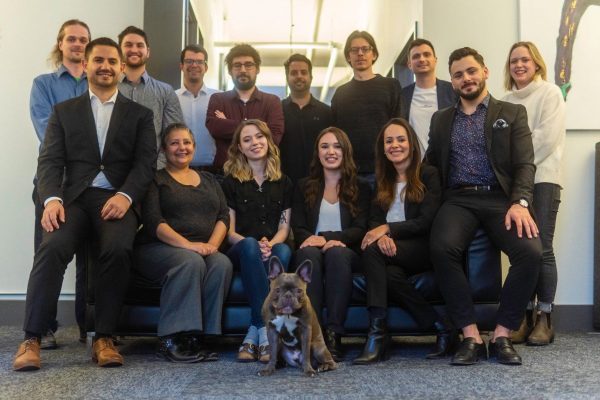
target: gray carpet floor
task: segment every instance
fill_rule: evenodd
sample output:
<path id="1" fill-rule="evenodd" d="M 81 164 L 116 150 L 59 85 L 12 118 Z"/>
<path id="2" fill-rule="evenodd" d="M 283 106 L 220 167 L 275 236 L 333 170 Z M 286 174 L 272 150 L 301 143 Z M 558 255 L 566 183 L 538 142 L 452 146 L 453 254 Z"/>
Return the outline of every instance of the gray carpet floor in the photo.
<path id="1" fill-rule="evenodd" d="M 240 364 L 235 361 L 238 340 L 229 338 L 217 345 L 221 359 L 217 362 L 186 365 L 170 363 L 155 357 L 156 340 L 149 338 L 126 338 L 119 347 L 127 363 L 123 368 L 101 369 L 90 361 L 88 348 L 76 340 L 77 330 L 73 327 L 61 328 L 58 333 L 59 349 L 42 351 L 42 370 L 29 373 L 19 373 L 11 371 L 12 359 L 22 335 L 19 327 L 0 327 L 0 399 L 204 399 L 314 399 L 318 398 L 349 399 L 600 399 L 600 335 L 585 333 L 559 334 L 553 345 L 537 348 L 521 345 L 517 347 L 525 362 L 521 367 L 505 366 L 489 361 L 468 367 L 451 367 L 446 360 L 431 361 L 423 359 L 434 341 L 434 337 L 406 338 L 395 338 L 391 360 L 372 366 L 354 366 L 349 362 L 342 362 L 338 370 L 321 374 L 312 379 L 303 377 L 299 369 L 287 368 L 279 370 L 272 377 L 257 377 L 260 364 Z M 358 355 L 363 343 L 361 338 L 350 338 L 344 342 L 349 349 L 348 360 Z"/>

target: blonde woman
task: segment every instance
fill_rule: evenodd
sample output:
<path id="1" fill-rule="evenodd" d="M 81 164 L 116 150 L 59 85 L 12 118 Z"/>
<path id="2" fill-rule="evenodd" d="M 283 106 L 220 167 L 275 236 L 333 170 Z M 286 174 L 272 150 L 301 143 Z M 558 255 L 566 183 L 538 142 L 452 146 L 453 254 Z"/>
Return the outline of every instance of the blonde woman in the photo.
<path id="1" fill-rule="evenodd" d="M 535 213 L 542 243 L 543 261 L 536 289 L 526 311 L 526 316 L 519 330 L 512 334 L 513 343 L 526 342 L 531 345 L 547 345 L 554 340 L 554 332 L 551 320 L 551 315 L 557 284 L 557 269 L 553 246 L 553 240 L 558 209 L 560 203 L 561 165 L 566 133 L 565 122 L 565 104 L 560 89 L 556 85 L 546 81 L 546 65 L 537 47 L 532 42 L 517 42 L 511 47 L 505 67 L 505 88 L 510 91 L 502 100 L 524 105 L 527 109 L 528 123 L 532 133 L 536 170 L 534 191 L 532 207 Z M 537 300 L 537 316 L 534 328 L 533 313 L 535 297 Z"/>
<path id="2" fill-rule="evenodd" d="M 279 151 L 273 140 L 271 132 L 266 124 L 260 120 L 250 119 L 240 123 L 235 132 L 228 153 L 228 159 L 224 165 L 225 177 L 222 184 L 230 211 L 230 224 L 228 239 L 231 246 L 227 254 L 230 258 L 235 268 L 240 270 L 245 292 L 251 309 L 251 324 L 238 353 L 238 362 L 250 362 L 258 360 L 264 363 L 268 362 L 270 353 L 266 331 L 261 314 L 261 308 L 269 290 L 267 274 L 268 261 L 273 256 L 277 256 L 286 269 L 291 256 L 291 250 L 285 243 L 289 234 L 292 197 L 292 181 L 281 173 L 280 166 Z"/>

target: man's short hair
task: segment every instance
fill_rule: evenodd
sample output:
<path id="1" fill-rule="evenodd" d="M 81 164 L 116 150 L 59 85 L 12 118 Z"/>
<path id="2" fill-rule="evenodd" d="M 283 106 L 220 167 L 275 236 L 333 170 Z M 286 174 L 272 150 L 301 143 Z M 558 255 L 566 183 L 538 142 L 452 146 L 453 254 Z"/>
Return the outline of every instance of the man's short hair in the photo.
<path id="1" fill-rule="evenodd" d="M 65 35 L 65 31 L 67 27 L 75 25 L 79 25 L 86 29 L 88 33 L 88 40 L 91 40 L 91 35 L 89 27 L 86 23 L 80 20 L 76 19 L 71 19 L 64 22 L 61 26 L 57 35 L 56 41 L 54 46 L 51 52 L 49 59 L 56 68 L 62 63 L 62 52 L 59 48 L 59 43 L 63 40 Z"/>
<path id="2" fill-rule="evenodd" d="M 450 54 L 448 64 L 450 70 L 452 63 L 461 59 L 469 56 L 473 56 L 473 57 L 481 67 L 485 67 L 484 59 L 475 49 L 468 47 L 464 47 L 455 50 Z"/>
<path id="3" fill-rule="evenodd" d="M 102 45 L 105 46 L 113 47 L 117 50 L 120 60 L 124 59 L 123 58 L 122 53 L 120 46 L 113 40 L 107 37 L 102 37 L 95 39 L 88 43 L 85 50 L 85 59 L 87 60 L 92 51 L 94 47 Z"/>
<path id="4" fill-rule="evenodd" d="M 430 47 L 432 51 L 434 56 L 436 56 L 436 55 L 434 47 L 430 41 L 426 39 L 422 38 L 417 38 L 412 41 L 409 45 L 408 53 L 410 54 L 411 49 L 422 45 L 426 45 Z"/>
<path id="5" fill-rule="evenodd" d="M 118 43 L 121 47 L 124 37 L 129 34 L 135 34 L 140 36 L 143 37 L 144 41 L 145 41 L 146 47 L 149 47 L 149 42 L 146 33 L 141 29 L 137 27 L 133 26 L 129 26 L 123 30 L 118 36 Z"/>
<path id="6" fill-rule="evenodd" d="M 206 49 L 199 45 L 195 44 L 188 44 L 190 45 L 185 46 L 182 51 L 180 55 L 180 60 L 181 64 L 183 64 L 186 51 L 190 51 L 197 54 L 198 53 L 203 53 L 205 62 L 208 62 L 208 54 L 206 50 Z"/>
<path id="7" fill-rule="evenodd" d="M 349 58 L 351 43 L 354 39 L 361 38 L 367 41 L 372 48 L 373 53 L 377 58 L 372 62 L 374 63 L 379 56 L 377 46 L 373 37 L 370 33 L 364 31 L 354 30 L 348 37 L 345 44 L 344 49 L 344 55 L 346 60 L 350 59 Z"/>
<path id="8" fill-rule="evenodd" d="M 312 64 L 310 60 L 305 56 L 301 54 L 297 53 L 296 54 L 292 54 L 283 64 L 285 69 L 286 77 L 289 73 L 289 65 L 293 62 L 303 62 L 307 64 L 308 66 L 309 75 L 312 77 Z"/>
<path id="9" fill-rule="evenodd" d="M 259 53 L 255 48 L 248 44 L 242 43 L 243 44 L 238 44 L 231 48 L 225 58 L 225 62 L 228 67 L 228 70 L 231 71 L 234 58 L 246 56 L 252 57 L 257 67 L 259 67 L 261 63 L 261 59 Z"/>

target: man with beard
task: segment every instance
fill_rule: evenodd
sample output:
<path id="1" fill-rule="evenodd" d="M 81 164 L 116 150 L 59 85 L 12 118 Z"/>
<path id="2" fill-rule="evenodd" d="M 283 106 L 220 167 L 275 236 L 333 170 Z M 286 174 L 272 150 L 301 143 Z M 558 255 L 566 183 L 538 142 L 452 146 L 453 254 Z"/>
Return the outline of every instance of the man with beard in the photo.
<path id="1" fill-rule="evenodd" d="M 419 140 L 422 156 L 427 152 L 428 136 L 431 118 L 436 111 L 456 104 L 458 98 L 453 89 L 451 83 L 436 78 L 436 69 L 437 59 L 433 45 L 426 39 L 419 38 L 412 41 L 409 45 L 409 51 L 407 64 L 409 69 L 413 72 L 415 79 L 414 83 L 402 89 L 402 117 L 408 121 L 415 131 Z"/>
<path id="2" fill-rule="evenodd" d="M 216 93 L 210 98 L 206 119 L 206 126 L 215 140 L 217 149 L 214 161 L 214 167 L 221 171 L 227 157 L 227 152 L 235 129 L 241 121 L 249 119 L 258 119 L 266 122 L 272 133 L 275 143 L 279 144 L 282 138 L 284 129 L 284 118 L 280 101 L 277 96 L 260 91 L 255 85 L 257 76 L 260 71 L 261 58 L 258 52 L 251 46 L 247 44 L 240 44 L 235 46 L 230 50 L 225 59 L 229 73 L 233 81 L 234 89 L 221 93 Z"/>
<path id="3" fill-rule="evenodd" d="M 377 135 L 382 127 L 392 118 L 400 116 L 401 108 L 401 87 L 399 81 L 393 78 L 387 78 L 373 72 L 373 65 L 379 56 L 377 47 L 372 35 L 365 31 L 356 31 L 351 33 L 345 42 L 344 53 L 346 60 L 353 70 L 353 79 L 336 90 L 331 102 L 334 124 L 347 133 L 353 147 L 355 161 L 360 175 L 365 176 L 372 185 L 375 181 L 374 150 Z"/>
<path id="4" fill-rule="evenodd" d="M 54 105 L 80 95 L 88 90 L 87 78 L 85 74 L 82 62 L 86 45 L 92 38 L 87 24 L 76 19 L 72 19 L 63 23 L 60 29 L 50 58 L 57 70 L 51 73 L 40 75 L 34 79 L 30 95 L 30 115 L 41 147 L 44 140 L 46 128 Z M 83 257 L 79 256 L 77 262 L 75 311 L 76 319 L 80 329 L 80 340 L 85 340 L 85 274 Z M 34 252 L 38 250 L 42 237 L 41 219 L 43 211 L 43 206 L 40 202 L 37 189 L 37 176 L 34 180 L 34 188 L 32 196 L 35 207 L 34 238 Z M 58 347 L 54 334 L 58 327 L 55 307 L 52 313 L 48 328 L 44 333 L 41 346 L 42 349 L 52 349 Z"/>
<path id="5" fill-rule="evenodd" d="M 285 125 L 285 134 L 280 144 L 282 171 L 291 178 L 294 183 L 308 175 L 310 162 L 312 158 L 314 143 L 316 138 L 320 131 L 332 125 L 332 119 L 330 107 L 314 98 L 310 92 L 312 77 L 312 63 L 306 56 L 299 54 L 293 54 L 284 63 L 286 78 L 290 91 L 290 95 L 282 101 Z"/>
<path id="6" fill-rule="evenodd" d="M 187 46 L 182 50 L 180 58 L 180 68 L 183 73 L 183 86 L 176 91 L 182 110 L 184 119 L 186 124 L 192 131 L 195 139 L 196 149 L 191 165 L 204 170 L 212 171 L 212 167 L 216 151 L 215 141 L 206 128 L 206 115 L 209 101 L 214 93 L 219 93 L 220 91 L 207 87 L 204 83 L 203 79 L 208 69 L 208 55 L 206 50 L 201 46 L 193 44 Z"/>
<path id="7" fill-rule="evenodd" d="M 151 109 L 154 114 L 154 120 L 157 148 L 159 148 L 160 140 L 160 134 L 166 127 L 172 123 L 184 121 L 179 101 L 172 87 L 166 83 L 150 77 L 146 70 L 146 63 L 150 56 L 150 49 L 146 32 L 134 26 L 129 26 L 118 35 L 119 45 L 125 59 L 125 69 L 119 85 L 120 93 L 132 100 Z M 164 154 L 160 153 L 157 162 L 157 167 L 162 168 L 165 164 Z"/>
<path id="8" fill-rule="evenodd" d="M 455 106 L 436 112 L 432 117 L 426 161 L 440 170 L 444 192 L 444 200 L 434 220 L 430 235 L 431 258 L 439 286 L 446 303 L 448 313 L 456 327 L 462 329 L 464 339 L 451 361 L 452 365 L 469 365 L 490 357 L 504 364 L 519 365 L 523 362 L 510 341 L 511 330 L 518 329 L 527 304 L 536 284 L 542 252 L 538 229 L 529 209 L 532 199 L 535 172 L 533 144 L 524 106 L 496 100 L 488 92 L 486 85 L 488 70 L 481 55 L 476 50 L 466 47 L 455 50 L 450 56 L 449 64 L 452 86 L 461 99 Z M 494 245 L 508 255 L 511 265 L 502 290 L 495 328 L 487 348 L 478 331 L 469 285 L 464 272 L 464 254 L 476 231 L 481 225 Z"/>
<path id="9" fill-rule="evenodd" d="M 109 38 L 98 38 L 88 44 L 85 53 L 84 66 L 90 89 L 82 95 L 55 106 L 46 131 L 46 137 L 39 157 L 37 174 L 39 195 L 44 205 L 42 224 L 44 231 L 41 244 L 35 256 L 28 283 L 24 326 L 25 338 L 15 355 L 13 367 L 17 372 L 40 369 L 40 340 L 59 296 L 64 273 L 77 248 L 89 237 L 94 237 L 98 244 L 98 261 L 96 266 L 95 307 L 95 335 L 91 358 L 102 367 L 122 366 L 124 360 L 114 346 L 112 339 L 128 284 L 133 242 L 139 223 L 134 207 L 138 207 L 153 177 L 156 157 L 155 134 L 150 110 L 122 96 L 117 89 L 119 74 L 124 70 L 119 45 Z"/>

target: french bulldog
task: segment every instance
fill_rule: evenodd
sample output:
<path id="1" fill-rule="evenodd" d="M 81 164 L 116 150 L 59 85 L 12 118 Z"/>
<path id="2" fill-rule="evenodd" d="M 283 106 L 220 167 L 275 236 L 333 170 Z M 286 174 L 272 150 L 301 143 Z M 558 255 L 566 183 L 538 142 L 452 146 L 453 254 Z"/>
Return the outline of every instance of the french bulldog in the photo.
<path id="1" fill-rule="evenodd" d="M 262 313 L 267 329 L 268 340 L 271 347 L 270 359 L 265 368 L 257 373 L 261 376 L 267 376 L 273 374 L 277 366 L 286 365 L 301 368 L 306 376 L 313 377 L 319 372 L 335 370 L 337 366 L 325 344 L 321 329 L 315 312 L 306 293 L 307 283 L 311 282 L 312 266 L 311 260 L 307 260 L 298 267 L 295 273 L 286 273 L 278 257 L 272 257 L 269 266 L 270 291 L 263 305 Z"/>

